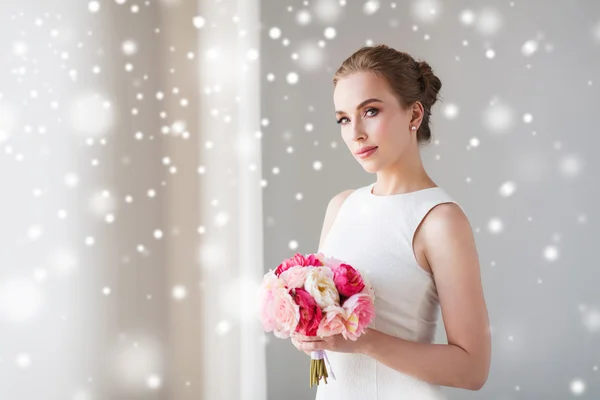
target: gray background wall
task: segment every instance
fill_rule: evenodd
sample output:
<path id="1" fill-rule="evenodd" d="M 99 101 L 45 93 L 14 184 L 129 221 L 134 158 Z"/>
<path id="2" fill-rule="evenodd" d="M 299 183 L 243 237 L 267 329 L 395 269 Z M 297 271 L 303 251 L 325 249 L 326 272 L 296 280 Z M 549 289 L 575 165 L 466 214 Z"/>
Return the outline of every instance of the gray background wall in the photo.
<path id="1" fill-rule="evenodd" d="M 390 45 L 429 62 L 442 81 L 442 101 L 434 106 L 432 120 L 433 142 L 421 150 L 426 169 L 466 210 L 476 237 L 482 271 L 482 279 L 492 327 L 493 350 L 490 377 L 480 392 L 444 388 L 450 399 L 599 398 L 600 324 L 599 270 L 595 252 L 600 238 L 597 206 L 600 195 L 597 149 L 600 144 L 597 116 L 600 110 L 597 95 L 600 79 L 600 3 L 593 1 L 379 1 L 379 10 L 369 15 L 365 1 L 347 1 L 344 7 L 337 1 L 322 1 L 263 2 L 262 17 L 263 79 L 262 116 L 270 121 L 264 131 L 264 172 L 269 183 L 265 190 L 265 235 L 267 265 L 274 266 L 292 250 L 304 253 L 316 251 L 327 201 L 336 193 L 375 182 L 376 176 L 365 173 L 348 151 L 335 124 L 331 77 L 343 60 L 369 40 Z M 309 399 L 312 391 L 299 376 L 307 373 L 309 358 L 286 341 L 272 339 L 267 350 L 269 399 Z M 441 320 L 435 342 L 445 343 L 444 324 Z M 298 73 L 298 84 L 290 85 L 285 78 L 290 71 Z M 335 38 L 326 38 L 326 28 L 335 28 Z M 280 28 L 281 36 L 269 35 L 272 27 Z M 313 169 L 314 162 L 323 163 L 320 170 Z M 437 13 L 426 13 L 431 5 Z"/>

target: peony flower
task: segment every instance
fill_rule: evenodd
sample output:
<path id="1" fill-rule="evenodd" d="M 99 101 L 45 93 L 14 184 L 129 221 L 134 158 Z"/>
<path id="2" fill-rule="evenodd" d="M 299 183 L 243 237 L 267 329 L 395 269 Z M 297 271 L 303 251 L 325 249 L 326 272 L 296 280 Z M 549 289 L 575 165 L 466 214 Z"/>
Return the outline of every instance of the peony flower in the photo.
<path id="1" fill-rule="evenodd" d="M 323 266 L 325 265 L 322 260 L 323 259 L 322 255 L 318 254 L 309 254 L 309 256 L 304 258 L 306 263 L 305 266 Z"/>
<path id="2" fill-rule="evenodd" d="M 322 311 L 310 294 L 305 290 L 301 288 L 297 288 L 295 291 L 294 300 L 299 305 L 300 311 L 300 319 L 295 331 L 306 336 L 316 336 L 317 330 L 322 319 Z"/>
<path id="3" fill-rule="evenodd" d="M 296 253 L 293 257 L 285 260 L 276 268 L 275 273 L 278 277 L 281 273 L 294 266 L 301 265 L 303 265 L 304 261 L 304 257 L 300 254 Z"/>
<path id="4" fill-rule="evenodd" d="M 363 274 L 362 277 L 365 286 L 361 293 L 367 294 L 373 303 L 375 302 L 375 291 L 368 277 L 369 276 L 367 276 Z"/>
<path id="5" fill-rule="evenodd" d="M 284 271 L 283 271 L 279 277 L 283 282 L 284 285 L 291 289 L 299 288 L 303 288 L 304 286 L 307 274 L 315 267 L 310 266 L 308 267 L 298 266 L 294 266 Z"/>
<path id="6" fill-rule="evenodd" d="M 345 321 L 345 310 L 339 306 L 336 305 L 327 307 L 323 310 L 324 314 L 317 331 L 317 336 L 324 337 L 332 336 L 338 334 L 342 334 L 346 330 Z"/>
<path id="7" fill-rule="evenodd" d="M 325 266 L 323 267 L 315 267 L 309 271 L 306 277 L 304 288 L 315 300 L 318 305 L 323 309 L 329 306 L 338 305 L 340 300 L 338 291 L 333 280 L 333 272 L 329 267 Z"/>
<path id="8" fill-rule="evenodd" d="M 325 265 L 329 267 L 334 271 L 340 267 L 343 263 L 344 262 L 340 260 L 335 258 L 329 257 L 322 255 L 320 257 Z M 319 253 L 317 254 L 321 254 L 323 253 Z"/>
<path id="9" fill-rule="evenodd" d="M 265 331 L 269 332 L 275 329 L 276 325 L 275 315 L 273 311 L 273 297 L 274 299 L 273 291 L 277 289 L 285 289 L 284 282 L 277 278 L 277 277 L 272 270 L 265 274 L 257 292 L 257 301 L 259 317 L 263 325 Z"/>
<path id="10" fill-rule="evenodd" d="M 352 296 L 345 301 L 342 307 L 345 311 L 346 315 L 345 325 L 346 327 L 346 331 L 342 333 L 345 339 L 355 340 L 364 333 L 365 329 L 375 317 L 375 312 L 374 305 L 368 293 L 359 293 Z"/>
<path id="11" fill-rule="evenodd" d="M 350 297 L 355 294 L 360 293 L 365 287 L 363 280 L 360 273 L 350 265 L 342 263 L 338 268 L 334 270 L 334 275 L 333 279 L 340 295 L 346 297 Z"/>
<path id="12" fill-rule="evenodd" d="M 324 265 L 319 258 L 312 254 L 306 257 L 298 253 L 296 253 L 292 258 L 284 260 L 277 268 L 274 273 L 278 276 L 283 272 L 292 267 L 297 266 L 320 266 Z"/>
<path id="13" fill-rule="evenodd" d="M 319 253 L 314 254 L 314 256 L 318 261 L 321 264 L 318 266 L 323 266 L 327 264 L 325 262 L 327 258 L 322 252 L 317 252 Z"/>

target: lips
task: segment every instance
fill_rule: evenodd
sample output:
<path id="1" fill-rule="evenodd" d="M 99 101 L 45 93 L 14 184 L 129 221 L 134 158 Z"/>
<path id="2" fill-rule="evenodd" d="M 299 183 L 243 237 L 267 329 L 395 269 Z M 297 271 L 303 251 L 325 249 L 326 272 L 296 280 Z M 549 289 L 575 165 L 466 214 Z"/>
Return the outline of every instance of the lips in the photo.
<path id="1" fill-rule="evenodd" d="M 361 154 L 373 149 L 377 147 L 378 146 L 366 146 L 368 147 L 363 147 L 356 151 L 355 154 Z"/>

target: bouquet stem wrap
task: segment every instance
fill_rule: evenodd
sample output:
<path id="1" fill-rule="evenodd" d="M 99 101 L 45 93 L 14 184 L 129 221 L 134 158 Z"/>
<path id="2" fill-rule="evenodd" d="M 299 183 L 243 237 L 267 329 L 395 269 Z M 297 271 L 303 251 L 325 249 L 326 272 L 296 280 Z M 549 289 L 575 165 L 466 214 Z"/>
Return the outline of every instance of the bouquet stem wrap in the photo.
<path id="1" fill-rule="evenodd" d="M 311 352 L 310 379 L 310 387 L 312 388 L 313 384 L 319 385 L 320 380 L 324 379 L 325 383 L 327 383 L 327 378 L 329 377 L 328 370 L 334 380 L 336 379 L 332 368 L 327 356 L 326 352 L 323 350 L 319 350 Z"/>

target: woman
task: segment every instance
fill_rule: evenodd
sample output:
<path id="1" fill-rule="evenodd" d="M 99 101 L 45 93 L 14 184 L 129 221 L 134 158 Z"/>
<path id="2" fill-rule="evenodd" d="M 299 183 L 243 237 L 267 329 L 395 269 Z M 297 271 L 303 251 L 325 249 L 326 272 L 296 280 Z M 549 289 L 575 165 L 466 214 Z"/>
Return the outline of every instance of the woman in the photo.
<path id="1" fill-rule="evenodd" d="M 353 155 L 366 171 L 377 174 L 376 182 L 354 190 L 346 190 L 333 197 L 327 206 L 319 247 L 320 252 L 343 260 L 361 270 L 369 279 L 375 290 L 376 317 L 367 332 L 356 341 L 345 340 L 341 335 L 326 338 L 293 336 L 292 343 L 302 352 L 325 349 L 336 377 L 318 385 L 316 400 L 391 399 L 422 400 L 443 399 L 441 385 L 478 391 L 487 380 L 491 355 L 491 341 L 488 316 L 481 283 L 478 256 L 470 224 L 461 207 L 441 188 L 436 185 L 424 170 L 420 156 L 419 144 L 431 141 L 429 118 L 442 84 L 425 61 L 417 62 L 408 54 L 383 45 L 360 49 L 345 60 L 334 76 L 334 102 L 343 140 Z M 433 344 L 440 307 L 449 344 Z"/>

